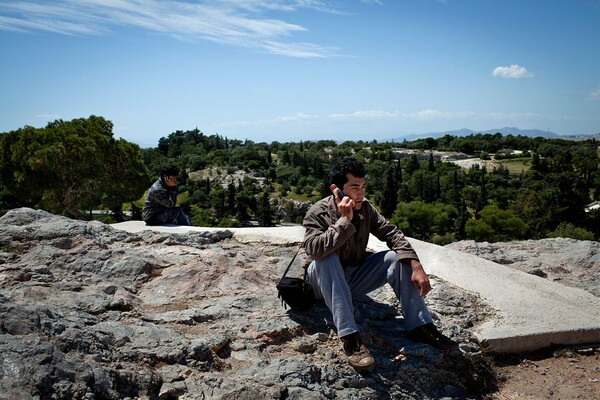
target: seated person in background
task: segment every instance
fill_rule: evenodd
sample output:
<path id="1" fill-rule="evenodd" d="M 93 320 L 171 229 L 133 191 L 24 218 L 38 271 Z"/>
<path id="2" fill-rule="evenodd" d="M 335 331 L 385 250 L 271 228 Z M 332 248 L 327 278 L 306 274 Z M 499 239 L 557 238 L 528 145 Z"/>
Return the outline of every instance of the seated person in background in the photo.
<path id="1" fill-rule="evenodd" d="M 162 225 L 166 224 L 183 225 L 191 225 L 189 219 L 180 207 L 176 206 L 177 197 L 176 178 L 179 172 L 178 168 L 174 165 L 166 165 L 161 170 L 159 179 L 150 187 L 145 200 L 142 213 L 142 217 L 147 225 Z"/>

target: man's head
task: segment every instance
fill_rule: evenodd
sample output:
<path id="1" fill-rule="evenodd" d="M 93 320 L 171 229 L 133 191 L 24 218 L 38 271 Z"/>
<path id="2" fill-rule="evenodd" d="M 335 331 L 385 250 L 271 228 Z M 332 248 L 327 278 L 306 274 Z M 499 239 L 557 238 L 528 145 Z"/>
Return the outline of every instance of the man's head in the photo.
<path id="1" fill-rule="evenodd" d="M 168 186 L 175 186 L 176 182 L 176 178 L 179 173 L 179 171 L 178 167 L 172 164 L 168 165 L 166 165 L 162 167 L 160 174 L 160 177 L 163 183 L 164 184 Z"/>
<path id="2" fill-rule="evenodd" d="M 361 208 L 365 193 L 365 171 L 363 166 L 354 158 L 344 158 L 333 165 L 329 174 L 329 181 L 331 193 L 337 193 L 335 196 L 339 203 L 338 206 L 345 204 L 350 204 L 356 211 Z M 344 197 L 336 190 L 340 188 L 343 192 Z M 344 202 L 341 201 L 343 197 Z"/>
<path id="3" fill-rule="evenodd" d="M 329 184 L 335 184 L 338 188 L 342 189 L 348 181 L 347 174 L 351 174 L 357 178 L 365 178 L 365 170 L 361 163 L 356 160 L 356 158 L 348 157 L 343 159 L 336 162 L 331 168 L 329 174 Z"/>

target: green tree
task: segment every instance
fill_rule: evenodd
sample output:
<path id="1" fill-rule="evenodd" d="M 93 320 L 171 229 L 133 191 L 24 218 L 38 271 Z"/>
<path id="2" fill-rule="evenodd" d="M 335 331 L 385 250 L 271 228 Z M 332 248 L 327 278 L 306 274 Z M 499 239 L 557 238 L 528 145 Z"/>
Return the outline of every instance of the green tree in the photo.
<path id="1" fill-rule="evenodd" d="M 521 239 L 526 237 L 527 226 L 525 222 L 508 210 L 501 210 L 497 205 L 493 204 L 483 208 L 479 214 L 480 218 L 467 221 L 465 228 L 467 238 L 479 241 L 497 242 L 502 241 L 507 241 L 515 239 Z"/>
<path id="2" fill-rule="evenodd" d="M 236 204 L 237 208 L 236 217 L 241 224 L 248 224 L 250 220 L 250 213 L 256 210 L 256 199 L 251 191 L 246 187 L 241 190 L 238 188 L 236 195 Z"/>
<path id="3" fill-rule="evenodd" d="M 409 176 L 411 175 L 420 168 L 420 163 L 416 154 L 412 154 L 412 155 L 409 159 L 409 160 L 406 164 L 405 170 L 406 172 Z"/>
<path id="4" fill-rule="evenodd" d="M 455 224 L 455 221 L 458 216 L 458 210 L 453 206 L 439 203 L 431 204 L 425 203 L 421 201 L 414 201 L 409 203 L 401 203 L 399 204 L 390 221 L 397 226 L 408 236 L 416 238 L 421 240 L 430 241 L 434 235 L 442 236 L 450 232 Z"/>
<path id="5" fill-rule="evenodd" d="M 216 218 L 219 219 L 223 218 L 226 214 L 228 201 L 227 203 L 228 194 L 222 186 L 218 185 L 211 190 L 210 195 L 210 202 L 213 209 L 215 213 Z"/>
<path id="6" fill-rule="evenodd" d="M 110 166 L 102 170 L 104 175 L 98 177 L 101 182 L 100 186 L 103 188 L 101 192 L 101 201 L 104 206 L 111 210 L 118 220 L 123 220 L 122 208 L 122 204 L 126 202 L 131 202 L 141 196 L 148 187 L 148 182 L 151 181 L 148 171 L 142 160 L 139 146 L 128 142 L 123 139 L 116 140 L 107 148 L 108 152 L 105 156 L 106 163 Z"/>
<path id="7" fill-rule="evenodd" d="M 71 121 L 57 120 L 40 129 L 26 127 L 1 136 L 2 157 L 1 170 L 3 178 L 3 186 L 11 191 L 21 205 L 41 208 L 59 214 L 66 214 L 74 218 L 83 219 L 85 210 L 105 206 L 115 211 L 120 211 L 120 205 L 124 201 L 136 200 L 142 195 L 146 187 L 150 183 L 148 171 L 142 161 L 139 147 L 123 140 L 116 141 L 113 137 L 111 122 L 95 115 L 85 119 L 75 119 Z"/>
<path id="8" fill-rule="evenodd" d="M 392 164 L 387 170 L 385 184 L 383 192 L 383 197 L 381 203 L 381 209 L 382 215 L 387 218 L 391 217 L 396 208 L 398 200 L 398 185 L 396 179 L 396 167 Z"/>
<path id="9" fill-rule="evenodd" d="M 527 224 L 529 237 L 536 239 L 545 237 L 551 217 L 551 212 L 545 200 L 541 195 L 539 190 L 532 189 L 523 189 L 509 208 L 512 212 Z"/>
<path id="10" fill-rule="evenodd" d="M 435 163 L 433 155 L 433 152 L 430 152 L 429 156 L 428 165 L 428 171 L 430 172 L 434 172 L 435 170 Z"/>
<path id="11" fill-rule="evenodd" d="M 548 236 L 554 238 L 570 238 L 578 240 L 584 240 L 595 241 L 594 234 L 584 228 L 578 227 L 570 223 L 563 222 L 559 225 L 555 231 L 551 232 Z"/>
<path id="12" fill-rule="evenodd" d="M 273 226 L 274 213 L 270 203 L 269 193 L 265 190 L 262 195 L 258 206 L 257 213 L 257 218 L 259 226 L 268 227 Z"/>
<path id="13" fill-rule="evenodd" d="M 236 190 L 235 186 L 232 182 L 228 184 L 227 195 L 227 209 L 229 213 L 234 214 L 235 212 L 235 202 Z"/>
<path id="14" fill-rule="evenodd" d="M 218 220 L 214 216 L 208 209 L 204 209 L 194 205 L 192 205 L 191 208 L 190 218 L 192 225 L 197 226 L 217 226 Z"/>

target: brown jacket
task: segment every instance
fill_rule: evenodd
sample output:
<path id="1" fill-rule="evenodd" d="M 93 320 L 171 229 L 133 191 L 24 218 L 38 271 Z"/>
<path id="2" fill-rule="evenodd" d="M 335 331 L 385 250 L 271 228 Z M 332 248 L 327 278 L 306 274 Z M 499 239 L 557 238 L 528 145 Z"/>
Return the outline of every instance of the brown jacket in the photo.
<path id="1" fill-rule="evenodd" d="M 387 243 L 388 247 L 397 253 L 398 260 L 409 259 L 418 259 L 418 256 L 404 235 L 395 225 L 391 224 L 365 199 L 362 203 L 361 209 L 354 211 L 353 221 L 349 221 L 345 218 L 339 218 L 334 196 L 332 195 L 318 201 L 309 209 L 303 221 L 303 225 L 306 229 L 303 246 L 307 254 L 317 261 L 333 253 L 337 253 L 343 266 L 352 266 L 359 265 L 367 255 L 367 246 L 370 232 L 380 240 Z"/>

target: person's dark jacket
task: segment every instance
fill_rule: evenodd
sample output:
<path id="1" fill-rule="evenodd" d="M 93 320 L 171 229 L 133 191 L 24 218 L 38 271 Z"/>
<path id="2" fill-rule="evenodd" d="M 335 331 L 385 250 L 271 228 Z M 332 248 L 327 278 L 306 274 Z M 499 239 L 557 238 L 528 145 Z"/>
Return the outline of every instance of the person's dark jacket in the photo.
<path id="1" fill-rule="evenodd" d="M 398 260 L 413 259 L 418 260 L 418 256 L 402 232 L 394 225 L 388 222 L 365 198 L 360 209 L 354 211 L 353 221 L 337 216 L 337 206 L 333 195 L 320 200 L 309 209 L 303 221 L 303 226 L 306 228 L 303 245 L 307 254 L 315 260 L 320 260 L 333 253 L 337 253 L 343 266 L 352 266 L 359 265 L 367 255 L 367 246 L 370 233 L 387 244 L 390 249 L 396 252 Z"/>
<path id="2" fill-rule="evenodd" d="M 177 190 L 175 187 L 171 188 L 164 186 L 160 177 L 151 187 L 148 192 L 144 204 L 142 214 L 142 218 L 144 221 L 148 221 L 152 219 L 154 215 L 155 215 L 167 208 L 171 208 L 176 206 L 177 198 Z"/>

